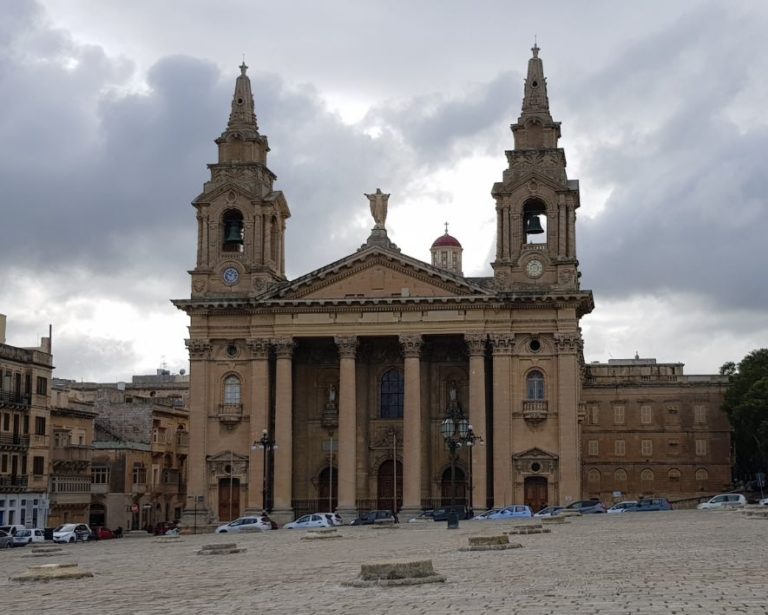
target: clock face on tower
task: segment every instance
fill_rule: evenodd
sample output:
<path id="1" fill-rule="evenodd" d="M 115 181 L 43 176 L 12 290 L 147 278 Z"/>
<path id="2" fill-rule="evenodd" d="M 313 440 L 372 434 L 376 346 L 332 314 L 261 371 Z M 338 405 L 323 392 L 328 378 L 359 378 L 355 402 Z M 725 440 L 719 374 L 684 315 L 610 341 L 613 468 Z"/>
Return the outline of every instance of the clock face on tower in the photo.
<path id="1" fill-rule="evenodd" d="M 238 270 L 233 267 L 229 267 L 224 270 L 222 277 L 225 284 L 230 285 L 230 286 L 236 284 L 239 280 L 239 274 Z"/>
<path id="2" fill-rule="evenodd" d="M 526 265 L 526 272 L 529 277 L 536 278 L 542 274 L 544 269 L 543 264 L 540 260 L 536 259 L 531 259 Z"/>

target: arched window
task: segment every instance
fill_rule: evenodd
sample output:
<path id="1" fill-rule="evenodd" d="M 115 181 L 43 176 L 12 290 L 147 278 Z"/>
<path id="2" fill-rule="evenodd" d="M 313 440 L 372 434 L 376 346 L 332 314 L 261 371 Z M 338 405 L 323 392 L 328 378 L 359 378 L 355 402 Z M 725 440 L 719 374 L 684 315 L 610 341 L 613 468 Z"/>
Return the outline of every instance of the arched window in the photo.
<path id="1" fill-rule="evenodd" d="M 226 378 L 224 382 L 224 404 L 241 404 L 241 384 L 240 380 L 237 376 L 231 375 Z"/>
<path id="2" fill-rule="evenodd" d="M 641 472 L 640 476 L 641 482 L 644 488 L 648 488 L 652 484 L 654 480 L 654 474 L 652 470 L 646 468 Z"/>
<path id="3" fill-rule="evenodd" d="M 698 491 L 706 491 L 708 487 L 708 473 L 706 469 L 701 468 L 696 470 L 695 477 Z"/>
<path id="4" fill-rule="evenodd" d="M 404 394 L 404 381 L 402 371 L 395 369 L 391 369 L 382 376 L 380 384 L 380 418 L 385 419 L 397 419 L 403 417 Z"/>
<path id="5" fill-rule="evenodd" d="M 625 483 L 627 480 L 627 475 L 626 471 L 620 468 L 621 469 L 617 469 L 614 473 L 614 479 L 616 483 Z"/>
<path id="6" fill-rule="evenodd" d="M 224 212 L 222 220 L 222 227 L 223 231 L 222 242 L 222 251 L 229 252 L 243 252 L 243 233 L 244 227 L 242 214 L 237 210 L 231 209 Z"/>
<path id="7" fill-rule="evenodd" d="M 271 218 L 270 229 L 270 248 L 271 252 L 270 256 L 273 263 L 278 264 L 279 246 L 280 230 L 279 225 L 280 223 L 275 215 Z"/>
<path id="8" fill-rule="evenodd" d="M 588 475 L 588 481 L 591 483 L 599 483 L 601 479 L 601 475 L 600 471 L 595 468 L 593 468 L 589 470 Z"/>
<path id="9" fill-rule="evenodd" d="M 526 379 L 527 385 L 527 400 L 541 400 L 545 399 L 544 382 L 544 376 L 539 370 L 533 370 L 528 375 Z"/>
<path id="10" fill-rule="evenodd" d="M 540 243 L 546 243 L 547 239 L 547 226 L 546 205 L 540 200 L 534 199 L 529 201 L 524 205 L 523 210 L 522 222 L 523 226 L 523 235 L 526 244 Z"/>
<path id="11" fill-rule="evenodd" d="M 680 482 L 681 477 L 681 473 L 680 470 L 674 468 L 669 470 L 668 474 L 668 478 L 669 482 Z"/>

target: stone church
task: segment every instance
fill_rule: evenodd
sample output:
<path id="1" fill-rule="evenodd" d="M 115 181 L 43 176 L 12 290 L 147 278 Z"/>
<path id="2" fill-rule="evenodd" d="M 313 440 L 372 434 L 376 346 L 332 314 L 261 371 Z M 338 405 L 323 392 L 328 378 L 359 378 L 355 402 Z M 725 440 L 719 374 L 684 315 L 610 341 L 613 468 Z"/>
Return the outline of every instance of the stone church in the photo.
<path id="1" fill-rule="evenodd" d="M 193 203 L 197 213 L 197 262 L 191 273 L 191 298 L 173 302 L 190 316 L 190 436 L 186 522 L 219 521 L 266 509 L 280 522 L 304 512 L 337 510 L 346 517 L 375 508 L 393 508 L 406 515 L 452 501 L 480 510 L 521 502 L 538 509 L 548 504 L 565 504 L 587 496 L 637 495 L 667 492 L 669 471 L 679 466 L 674 492 L 699 493 L 729 480 L 729 434 L 719 415 L 720 385 L 709 378 L 685 383 L 681 366 L 636 358 L 620 365 L 584 365 L 580 319 L 594 309 L 592 292 L 581 288 L 576 246 L 576 211 L 580 206 L 579 182 L 567 177 L 565 153 L 558 145 L 561 124 L 551 116 L 542 61 L 536 46 L 529 62 L 520 117 L 511 127 L 515 148 L 505 152 L 508 165 L 491 189 L 497 216 L 496 251 L 492 277 L 464 277 L 460 242 L 446 232 L 432 243 L 430 264 L 404 254 L 388 237 L 386 222 L 389 195 L 378 188 L 367 195 L 374 224 L 366 241 L 356 252 L 290 281 L 285 276 L 285 236 L 290 209 L 267 164 L 268 140 L 259 130 L 246 65 L 237 78 L 227 127 L 217 140 L 219 162 L 209 165 L 211 177 Z M 694 460 L 687 418 L 669 425 L 662 418 L 671 406 L 682 416 L 697 411 L 709 446 L 704 457 Z M 678 459 L 663 457 L 670 432 L 677 441 Z M 646 447 L 634 453 L 634 445 L 649 438 L 657 442 L 655 454 Z"/>

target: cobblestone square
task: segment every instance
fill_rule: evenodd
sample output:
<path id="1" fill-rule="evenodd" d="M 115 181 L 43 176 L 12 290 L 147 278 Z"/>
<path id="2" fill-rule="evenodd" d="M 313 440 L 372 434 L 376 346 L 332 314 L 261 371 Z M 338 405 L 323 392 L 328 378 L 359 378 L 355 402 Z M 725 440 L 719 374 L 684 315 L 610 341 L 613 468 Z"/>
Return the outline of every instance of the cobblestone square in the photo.
<path id="1" fill-rule="evenodd" d="M 247 535 L 196 535 L 161 544 L 155 538 L 125 539 L 64 546 L 60 556 L 28 558 L 30 547 L 0 552 L 2 613 L 194 614 L 255 613 L 262 614 L 329 613 L 445 613 L 468 614 L 495 613 L 546 614 L 602 613 L 761 614 L 768 613 L 768 560 L 764 538 L 768 525 L 764 520 L 751 520 L 736 512 L 673 511 L 669 512 L 587 516 L 552 528 L 551 533 L 514 536 L 523 548 L 499 551 L 461 552 L 471 536 L 500 534 L 518 524 L 510 522 L 462 522 L 460 530 L 448 531 L 443 523 L 403 524 L 398 528 L 340 527 L 343 540 L 300 540 L 305 532 L 284 530 Z M 363 563 L 394 559 L 432 559 L 435 571 L 447 578 L 446 582 L 405 587 L 344 588 L 341 583 L 356 578 Z M 75 562 L 96 575 L 91 579 L 18 584 L 7 578 L 35 564 Z M 247 551 L 230 555 L 203 557 L 196 554 L 202 545 L 220 542 L 235 542 Z"/>

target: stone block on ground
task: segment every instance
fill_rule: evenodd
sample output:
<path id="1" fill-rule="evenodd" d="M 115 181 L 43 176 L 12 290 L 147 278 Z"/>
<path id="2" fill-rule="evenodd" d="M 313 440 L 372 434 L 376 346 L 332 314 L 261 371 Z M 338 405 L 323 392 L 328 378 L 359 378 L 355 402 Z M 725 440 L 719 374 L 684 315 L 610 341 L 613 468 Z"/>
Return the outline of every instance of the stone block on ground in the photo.
<path id="1" fill-rule="evenodd" d="M 303 536 L 302 536 L 301 540 L 312 540 L 335 539 L 344 537 L 338 533 L 336 529 L 327 528 L 327 529 L 310 530 Z"/>
<path id="2" fill-rule="evenodd" d="M 124 532 L 123 536 L 126 538 L 147 538 L 153 536 L 149 532 L 142 530 L 133 530 Z"/>
<path id="3" fill-rule="evenodd" d="M 219 543 L 217 544 L 213 544 L 205 545 L 196 553 L 200 555 L 224 555 L 241 553 L 246 552 L 247 549 L 238 547 L 236 543 Z"/>
<path id="4" fill-rule="evenodd" d="M 56 546 L 42 546 L 38 547 L 32 547 L 31 552 L 25 553 L 23 557 L 39 557 L 58 556 L 63 554 L 63 548 Z"/>
<path id="5" fill-rule="evenodd" d="M 343 585 L 353 587 L 388 586 L 398 586 L 413 585 L 446 581 L 444 577 L 434 572 L 432 560 L 416 560 L 414 561 L 395 561 L 366 564 L 361 565 L 361 571 L 358 579 L 350 582 L 343 583 Z"/>
<path id="6" fill-rule="evenodd" d="M 59 564 L 48 564 L 37 566 L 33 566 L 23 573 L 10 577 L 10 580 L 20 582 L 33 582 L 38 581 L 45 582 L 53 580 L 71 580 L 94 577 L 93 573 L 84 570 L 79 568 L 77 563 L 63 563 Z"/>
<path id="7" fill-rule="evenodd" d="M 505 534 L 490 536 L 474 536 L 468 537 L 468 546 L 460 549 L 462 551 L 492 551 L 513 549 L 517 548 L 521 548 L 522 545 L 515 543 L 510 543 L 509 537 Z"/>
<path id="8" fill-rule="evenodd" d="M 563 524 L 568 523 L 568 519 L 564 516 L 558 516 L 551 517 L 542 519 L 542 525 L 548 525 Z"/>

